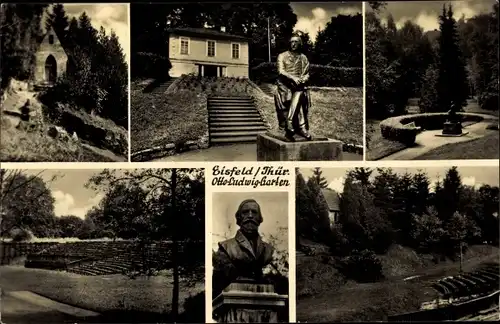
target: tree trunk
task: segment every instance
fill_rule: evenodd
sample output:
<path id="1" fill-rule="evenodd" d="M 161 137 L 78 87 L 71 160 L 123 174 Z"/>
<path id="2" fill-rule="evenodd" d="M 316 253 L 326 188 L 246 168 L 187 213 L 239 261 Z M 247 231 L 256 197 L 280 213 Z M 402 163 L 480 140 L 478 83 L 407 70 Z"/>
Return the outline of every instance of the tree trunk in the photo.
<path id="1" fill-rule="evenodd" d="M 177 227 L 176 200 L 177 170 L 172 168 L 171 183 L 171 201 L 173 222 L 172 241 L 173 246 L 172 249 L 173 278 L 172 307 L 172 321 L 176 323 L 178 318 L 179 304 L 179 274 L 178 245 L 177 234 L 176 234 L 179 229 Z"/>

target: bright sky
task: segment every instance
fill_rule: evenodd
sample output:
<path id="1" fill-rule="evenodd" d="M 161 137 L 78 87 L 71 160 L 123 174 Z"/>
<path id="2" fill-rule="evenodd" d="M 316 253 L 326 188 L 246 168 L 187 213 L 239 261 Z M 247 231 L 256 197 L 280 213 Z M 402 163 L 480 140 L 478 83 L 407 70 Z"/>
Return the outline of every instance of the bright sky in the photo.
<path id="1" fill-rule="evenodd" d="M 484 184 L 495 186 L 499 186 L 499 171 L 497 167 L 485 167 L 458 167 L 458 170 L 461 176 L 463 184 L 471 186 L 479 187 Z M 322 168 L 323 175 L 327 180 L 329 184 L 328 187 L 338 192 L 342 193 L 346 172 L 351 168 Z M 429 167 L 420 169 L 426 173 L 431 181 L 431 190 L 436 180 L 444 178 L 449 167 Z M 415 173 L 420 170 L 416 168 L 393 168 L 393 171 L 397 173 L 402 173 L 406 172 L 411 173 Z M 300 171 L 306 180 L 313 174 L 312 169 L 306 168 L 300 168 Z M 372 175 L 372 176 L 376 175 L 376 170 Z"/>
<path id="2" fill-rule="evenodd" d="M 93 4 L 77 3 L 64 3 L 65 10 L 69 18 L 75 17 L 77 18 L 85 11 L 91 20 L 92 26 L 98 31 L 102 25 L 108 35 L 114 30 L 120 42 L 127 61 L 129 60 L 130 48 L 130 37 L 128 19 L 128 4 L 110 3 Z"/>
<path id="3" fill-rule="evenodd" d="M 332 17 L 342 14 L 347 15 L 355 15 L 362 12 L 362 3 L 360 2 L 313 2 L 293 2 L 290 4 L 297 17 L 297 23 L 294 30 L 300 30 L 304 32 L 308 32 L 312 41 L 314 42 L 319 30 L 323 30 Z"/>
<path id="4" fill-rule="evenodd" d="M 403 26 L 406 21 L 410 20 L 422 27 L 424 31 L 439 29 L 438 17 L 441 13 L 444 5 L 452 4 L 455 18 L 460 19 L 464 15 L 466 19 L 470 18 L 480 13 L 491 12 L 494 4 L 496 0 L 470 0 L 468 1 L 415 1 L 395 2 L 397 1 L 388 2 L 385 10 L 381 12 L 382 16 L 386 16 L 391 13 L 395 21 L 398 28 Z M 367 5 L 367 10 L 369 10 L 369 6 Z"/>
<path id="5" fill-rule="evenodd" d="M 79 217 L 84 218 L 87 211 L 98 204 L 103 197 L 103 194 L 86 188 L 84 186 L 91 176 L 99 172 L 99 170 L 89 170 L 83 169 L 79 170 L 45 170 L 40 177 L 46 181 L 50 180 L 55 175 L 59 176 L 54 182 L 48 183 L 50 189 L 55 200 L 55 212 L 56 216 L 74 215 Z M 42 170 L 27 170 L 25 174 L 35 175 Z"/>
<path id="6" fill-rule="evenodd" d="M 288 250 L 288 230 L 278 230 L 284 228 L 288 229 L 288 192 L 230 192 L 228 193 L 213 193 L 212 198 L 212 249 L 217 250 L 217 243 L 226 239 L 234 237 L 238 228 L 236 224 L 235 214 L 241 202 L 247 199 L 255 199 L 260 205 L 264 221 L 259 227 L 259 231 L 264 238 L 269 235 L 278 236 L 281 244 L 277 249 L 284 250 Z"/>

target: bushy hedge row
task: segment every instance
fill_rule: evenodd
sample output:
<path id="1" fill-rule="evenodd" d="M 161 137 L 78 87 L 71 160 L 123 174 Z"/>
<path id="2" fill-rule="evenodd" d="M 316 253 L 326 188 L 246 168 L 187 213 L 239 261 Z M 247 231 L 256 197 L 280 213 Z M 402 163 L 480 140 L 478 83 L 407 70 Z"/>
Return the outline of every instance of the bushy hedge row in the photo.
<path id="1" fill-rule="evenodd" d="M 142 52 L 132 53 L 131 60 L 131 76 L 134 78 L 138 77 L 153 78 L 168 78 L 168 74 L 172 66 L 170 60 L 166 57 L 161 56 L 151 53 Z"/>
<path id="2" fill-rule="evenodd" d="M 424 114 L 403 115 L 401 116 L 393 117 L 383 120 L 380 125 L 382 136 L 387 139 L 401 142 L 407 145 L 411 145 L 414 144 L 416 136 L 421 130 L 435 130 L 442 129 L 443 125 L 448 119 L 448 113 L 426 113 Z M 484 118 L 480 115 L 468 113 L 459 113 L 456 115 L 460 116 L 462 122 L 478 122 L 483 120 Z M 403 125 L 414 122 L 417 128 L 412 128 L 406 127 Z"/>
<path id="3" fill-rule="evenodd" d="M 309 81 L 311 86 L 340 87 L 362 87 L 363 83 L 363 69 L 355 67 L 343 68 L 345 67 L 335 67 L 311 64 L 310 69 L 310 77 Z M 251 69 L 251 79 L 258 83 L 274 83 L 278 77 L 278 73 L 276 63 L 266 62 L 267 63 L 262 63 Z"/>
<path id="4" fill-rule="evenodd" d="M 222 77 L 201 77 L 194 75 L 186 75 L 179 79 L 177 82 L 173 84 L 169 92 L 189 91 L 202 92 L 214 95 L 216 94 L 223 95 L 238 95 L 247 94 L 251 85 L 246 78 Z"/>

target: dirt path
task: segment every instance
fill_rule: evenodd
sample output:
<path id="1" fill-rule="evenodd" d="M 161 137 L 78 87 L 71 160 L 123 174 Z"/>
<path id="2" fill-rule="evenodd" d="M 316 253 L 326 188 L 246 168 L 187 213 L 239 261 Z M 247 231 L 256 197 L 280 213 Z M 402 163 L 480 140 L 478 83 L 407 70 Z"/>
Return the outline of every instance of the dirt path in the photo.
<path id="1" fill-rule="evenodd" d="M 11 324 L 22 324 L 41 323 L 42 321 L 46 323 L 77 323 L 96 322 L 91 319 L 97 318 L 98 314 L 59 303 L 27 291 L 2 291 L 1 306 L 1 317 L 2 323 Z"/>
<path id="2" fill-rule="evenodd" d="M 488 131 L 486 128 L 492 121 L 489 115 L 490 120 L 486 121 L 482 121 L 462 128 L 464 132 L 468 132 L 468 134 L 460 137 L 443 137 L 435 136 L 442 133 L 442 130 L 423 131 L 422 133 L 418 134 L 415 141 L 416 145 L 413 147 L 408 148 L 390 155 L 381 160 L 412 160 L 434 149 L 450 143 L 457 143 L 469 141 L 483 137 Z"/>

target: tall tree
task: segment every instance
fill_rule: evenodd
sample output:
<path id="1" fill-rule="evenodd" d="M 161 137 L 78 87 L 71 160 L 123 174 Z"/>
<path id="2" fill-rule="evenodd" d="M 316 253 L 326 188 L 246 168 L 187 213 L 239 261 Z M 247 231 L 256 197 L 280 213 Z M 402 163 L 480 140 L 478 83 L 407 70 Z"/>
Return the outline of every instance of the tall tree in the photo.
<path id="1" fill-rule="evenodd" d="M 438 195 L 440 202 L 440 209 L 438 209 L 439 217 L 445 222 L 450 219 L 453 214 L 458 211 L 459 203 L 462 190 L 462 183 L 460 174 L 456 166 L 454 166 L 447 171 L 445 177 L 443 181 L 443 185 L 442 189 Z"/>
<path id="2" fill-rule="evenodd" d="M 438 106 L 441 111 L 448 111 L 453 104 L 459 110 L 466 106 L 467 101 L 468 85 L 466 69 L 460 49 L 460 45 L 456 22 L 453 16 L 452 6 L 450 5 L 448 10 L 443 6 L 442 14 L 439 16 L 440 24 L 439 49 L 439 73 L 437 86 L 438 98 Z"/>
<path id="3" fill-rule="evenodd" d="M 63 4 L 58 4 L 52 5 L 52 10 L 47 16 L 46 24 L 45 26 L 48 31 L 51 28 L 53 28 L 64 47 L 66 44 L 66 37 L 68 32 L 67 28 L 69 27 L 69 19 L 67 15 Z"/>
<path id="4" fill-rule="evenodd" d="M 0 175 L 1 194 L 0 213 L 1 220 L 0 229 L 0 236 L 9 236 L 11 231 L 15 229 L 30 231 L 35 235 L 39 237 L 50 237 L 58 234 L 55 230 L 56 220 L 54 212 L 54 203 L 55 201 L 47 184 L 41 177 L 43 170 L 34 175 L 27 175 L 25 171 L 21 170 L 1 170 Z M 55 180 L 57 176 L 53 176 L 49 181 Z"/>
<path id="5" fill-rule="evenodd" d="M 314 63 L 324 65 L 343 67 L 362 67 L 362 33 L 362 14 L 354 15 L 339 15 L 331 18 L 330 22 L 327 23 L 324 29 L 319 32 L 316 38 L 314 50 Z M 345 33 L 345 30 L 350 30 L 350 33 Z"/>
<path id="6" fill-rule="evenodd" d="M 314 180 L 320 188 L 327 188 L 328 184 L 328 183 L 325 177 L 322 175 L 323 171 L 319 167 L 315 167 L 313 170 L 313 174 L 311 178 L 313 182 Z"/>
<path id="7" fill-rule="evenodd" d="M 42 17 L 47 4 L 25 4 L 3 3 L 0 8 L 0 55 L 2 59 L 2 64 L 0 64 L 1 89 L 5 89 L 12 78 L 23 80 L 27 80 L 33 74 L 35 63 L 35 50 L 38 45 L 39 38 L 42 34 L 41 23 Z"/>

